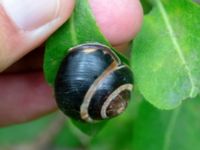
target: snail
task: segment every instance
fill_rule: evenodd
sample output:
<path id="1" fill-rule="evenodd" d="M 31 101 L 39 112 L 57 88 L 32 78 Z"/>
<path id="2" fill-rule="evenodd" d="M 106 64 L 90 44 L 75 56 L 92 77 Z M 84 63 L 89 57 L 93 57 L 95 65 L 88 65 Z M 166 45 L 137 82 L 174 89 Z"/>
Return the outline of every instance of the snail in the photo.
<path id="1" fill-rule="evenodd" d="M 94 123 L 102 120 L 111 118 L 117 116 L 123 112 L 127 106 L 130 98 L 133 85 L 133 75 L 131 69 L 127 65 L 122 63 L 118 56 L 114 53 L 112 49 L 104 45 L 97 43 L 86 43 L 69 49 L 68 53 L 63 60 L 58 71 L 55 82 L 55 95 L 58 106 L 66 115 L 74 119 L 83 121 L 84 122 Z"/>

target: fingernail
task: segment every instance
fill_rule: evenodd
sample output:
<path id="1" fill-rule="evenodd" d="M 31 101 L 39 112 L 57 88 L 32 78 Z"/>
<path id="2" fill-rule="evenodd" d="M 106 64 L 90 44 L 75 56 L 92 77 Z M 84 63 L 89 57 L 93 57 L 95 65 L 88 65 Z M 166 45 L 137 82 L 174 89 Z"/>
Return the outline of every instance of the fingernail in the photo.
<path id="1" fill-rule="evenodd" d="M 19 28 L 26 31 L 29 30 L 33 30 L 38 28 L 50 22 L 55 19 L 59 16 L 59 11 L 60 3 L 59 5 L 60 0 L 2 0 L 0 3 L 3 7 L 6 13 L 18 28 Z"/>

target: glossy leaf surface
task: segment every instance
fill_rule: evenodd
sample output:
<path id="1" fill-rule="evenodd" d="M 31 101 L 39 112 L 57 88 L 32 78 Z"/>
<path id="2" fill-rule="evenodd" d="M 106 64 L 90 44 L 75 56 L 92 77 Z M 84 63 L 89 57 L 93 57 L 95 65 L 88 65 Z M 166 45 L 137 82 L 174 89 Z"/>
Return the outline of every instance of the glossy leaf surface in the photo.
<path id="1" fill-rule="evenodd" d="M 133 45 L 133 54 L 132 63 L 137 83 L 141 92 L 147 100 L 155 106 L 162 109 L 171 109 L 177 107 L 184 99 L 196 97 L 200 90 L 200 37 L 200 6 L 187 0 L 153 0 L 153 10 L 149 14 L 145 16 L 144 22 L 142 30 L 136 39 Z"/>
<path id="2" fill-rule="evenodd" d="M 125 57 L 124 57 L 113 49 L 110 44 L 105 38 L 100 31 L 93 16 L 89 5 L 88 0 L 77 0 L 75 9 L 70 19 L 54 34 L 48 39 L 46 46 L 45 56 L 44 63 L 44 71 L 46 79 L 49 84 L 53 86 L 59 67 L 63 59 L 67 54 L 69 49 L 80 44 L 91 43 L 100 43 L 108 46 L 119 56 L 122 61 L 128 64 L 128 63 Z M 105 123 L 91 124 L 86 124 L 81 122 L 75 121 L 74 120 L 75 125 L 79 127 L 81 130 L 87 134 L 92 135 L 96 133 L 104 124 Z"/>

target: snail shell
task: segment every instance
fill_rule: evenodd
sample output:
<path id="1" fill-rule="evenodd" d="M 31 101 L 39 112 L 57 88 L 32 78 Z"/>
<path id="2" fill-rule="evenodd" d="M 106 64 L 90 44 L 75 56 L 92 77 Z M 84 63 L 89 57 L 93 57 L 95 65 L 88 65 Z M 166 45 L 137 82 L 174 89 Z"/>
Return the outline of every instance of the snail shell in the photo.
<path id="1" fill-rule="evenodd" d="M 70 49 L 68 55 L 64 59 L 59 69 L 55 82 L 55 95 L 57 103 L 60 109 L 67 115 L 72 118 L 77 120 L 81 120 L 87 122 L 97 122 L 97 121 L 114 117 L 122 113 L 125 109 L 130 99 L 131 93 L 133 86 L 133 76 L 131 70 L 127 65 L 123 64 L 115 53 L 108 47 L 101 44 L 95 43 L 86 43 L 88 44 L 79 45 Z"/>

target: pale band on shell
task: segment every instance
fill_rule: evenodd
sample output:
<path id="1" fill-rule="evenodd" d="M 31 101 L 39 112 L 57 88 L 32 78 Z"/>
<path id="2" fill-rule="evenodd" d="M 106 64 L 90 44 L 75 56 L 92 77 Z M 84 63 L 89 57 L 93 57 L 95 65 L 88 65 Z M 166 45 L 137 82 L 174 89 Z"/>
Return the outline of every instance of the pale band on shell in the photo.
<path id="1" fill-rule="evenodd" d="M 93 123 L 98 121 L 93 120 L 90 116 L 88 111 L 91 100 L 96 91 L 96 90 L 101 83 L 102 79 L 103 79 L 109 75 L 113 72 L 127 66 L 123 65 L 119 66 L 119 64 L 116 64 L 115 60 L 101 75 L 97 78 L 88 90 L 85 96 L 80 108 L 80 112 L 81 118 L 87 122 L 89 122 Z M 124 87 L 123 85 L 121 86 L 116 90 L 110 96 L 109 95 L 110 99 L 105 100 L 109 102 L 107 102 L 103 103 L 106 105 L 102 108 L 106 110 L 109 105 L 108 103 L 110 103 L 113 99 L 111 97 L 117 96 L 117 95 L 114 93 L 119 93 L 118 94 L 124 90 L 132 90 L 132 84 L 124 84 Z M 101 114 L 102 118 L 107 118 L 107 115 L 104 114 L 106 113 L 102 111 L 105 111 L 101 109 Z M 120 90 L 122 91 L 119 91 Z"/>
<path id="2" fill-rule="evenodd" d="M 91 100 L 98 87 L 98 86 L 102 80 L 103 79 L 107 76 L 112 72 L 114 71 L 112 70 L 116 68 L 117 70 L 118 64 L 115 63 L 117 62 L 113 62 L 102 74 L 98 77 L 90 87 L 87 92 L 81 105 L 80 110 L 80 114 L 82 119 L 88 122 L 93 122 L 93 120 L 89 115 L 88 110 L 90 103 Z"/>

